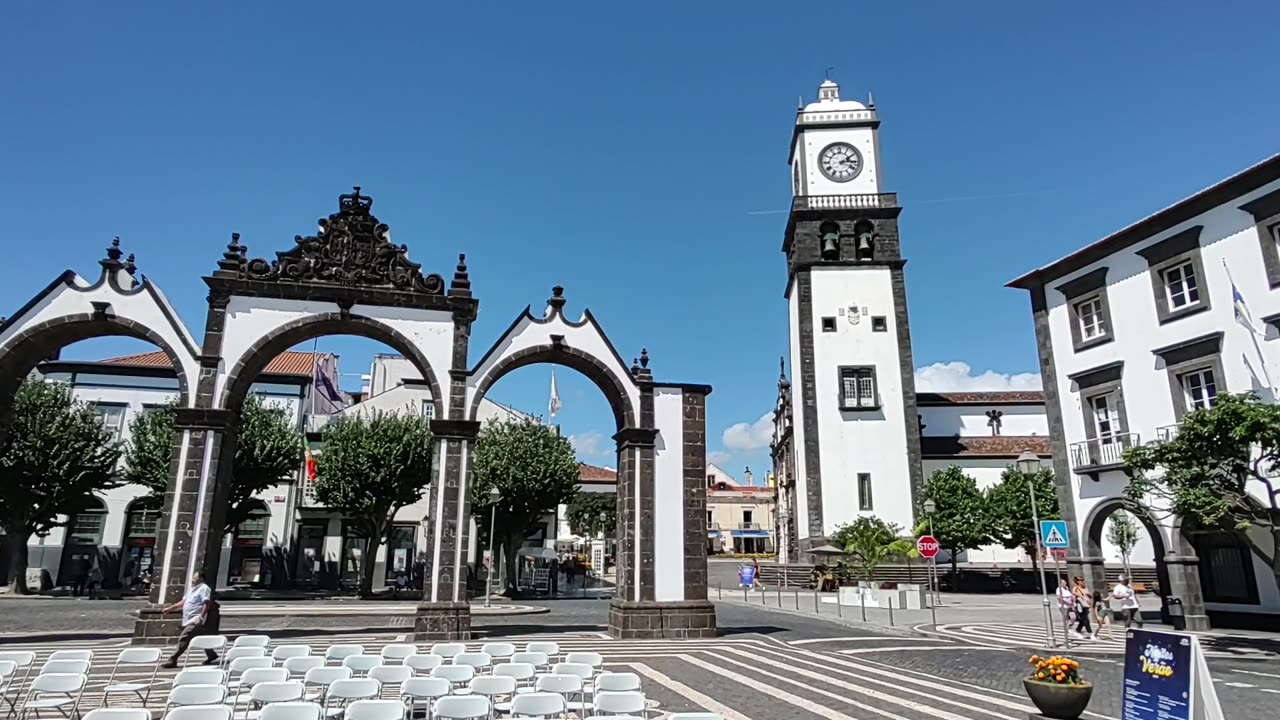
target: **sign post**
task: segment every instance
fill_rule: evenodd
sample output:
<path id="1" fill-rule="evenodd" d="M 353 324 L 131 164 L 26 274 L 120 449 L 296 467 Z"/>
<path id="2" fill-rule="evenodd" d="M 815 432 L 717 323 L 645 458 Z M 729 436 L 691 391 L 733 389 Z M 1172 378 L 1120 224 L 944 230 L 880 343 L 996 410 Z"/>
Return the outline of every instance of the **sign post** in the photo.
<path id="1" fill-rule="evenodd" d="M 1061 549 L 1065 550 L 1069 545 L 1068 529 L 1066 521 L 1058 520 L 1037 520 L 1039 531 L 1039 546 L 1050 551 Z M 1045 613 L 1046 630 L 1050 647 L 1056 645 L 1052 628 L 1052 620 L 1047 588 L 1042 567 L 1041 580 L 1043 597 L 1042 602 Z M 1064 645 L 1069 646 L 1069 637 L 1068 628 L 1064 628 Z M 1055 552 L 1055 572 L 1060 575 L 1060 569 L 1058 565 L 1058 556 Z M 1035 513 L 1034 496 L 1033 494 L 1033 513 Z M 1039 547 L 1036 554 L 1040 554 Z"/>
<path id="2" fill-rule="evenodd" d="M 931 535 L 923 535 L 917 541 L 917 548 L 921 556 L 929 561 L 929 578 L 931 602 L 931 606 L 937 605 L 937 596 L 935 591 L 937 574 L 936 571 L 936 556 L 938 555 L 940 548 L 938 541 Z"/>

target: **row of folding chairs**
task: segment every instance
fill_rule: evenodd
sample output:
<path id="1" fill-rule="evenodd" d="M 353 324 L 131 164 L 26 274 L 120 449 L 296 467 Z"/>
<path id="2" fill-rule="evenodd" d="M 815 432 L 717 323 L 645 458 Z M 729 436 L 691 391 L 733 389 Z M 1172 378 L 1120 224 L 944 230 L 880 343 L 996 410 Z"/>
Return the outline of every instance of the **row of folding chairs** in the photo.
<path id="1" fill-rule="evenodd" d="M 492 708 L 485 698 L 473 696 L 454 696 L 440 699 L 432 708 L 432 715 L 439 720 L 470 720 L 491 717 Z M 404 720 L 410 716 L 411 709 L 395 700 L 364 700 L 352 703 L 344 711 L 344 720 Z M 324 711 L 318 704 L 307 702 L 280 702 L 263 707 L 256 720 L 321 720 Z M 224 706 L 211 705 L 174 708 L 163 715 L 163 720 L 233 720 L 232 710 Z M 143 709 L 110 708 L 93 710 L 83 716 L 83 720 L 151 720 L 150 711 Z M 556 708 L 555 698 L 527 697 L 519 707 L 519 711 L 536 711 Z M 678 713 L 668 716 L 668 720 L 723 720 L 722 716 L 712 713 Z M 526 715 L 525 717 L 556 717 L 553 715 Z"/>

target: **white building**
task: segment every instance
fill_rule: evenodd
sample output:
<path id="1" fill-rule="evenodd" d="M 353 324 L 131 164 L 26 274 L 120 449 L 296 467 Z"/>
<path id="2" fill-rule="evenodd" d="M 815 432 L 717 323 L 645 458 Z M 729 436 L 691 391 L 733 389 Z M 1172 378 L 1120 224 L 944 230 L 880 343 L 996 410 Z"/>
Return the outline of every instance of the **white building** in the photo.
<path id="1" fill-rule="evenodd" d="M 1279 154 L 1010 283 L 1030 292 L 1054 451 L 1055 472 L 1065 517 L 1070 520 L 1080 564 L 1092 572 L 1102 560 L 1098 539 L 1107 516 L 1119 507 L 1126 486 L 1121 454 L 1126 448 L 1172 436 L 1186 411 L 1212 405 L 1217 393 L 1251 391 L 1274 403 L 1280 371 L 1280 251 L 1280 158 Z M 1151 537 L 1163 585 L 1184 598 L 1191 626 L 1203 625 L 1205 609 L 1219 623 L 1242 613 L 1280 616 L 1280 594 L 1271 569 L 1271 538 L 1179 530 L 1157 513 L 1143 518 L 1156 533 Z"/>
<path id="2" fill-rule="evenodd" d="M 1047 460 L 1050 454 L 1042 399 L 1037 394 L 917 394 L 906 296 L 905 263 L 898 228 L 898 196 L 885 190 L 878 136 L 880 122 L 874 105 L 841 98 L 839 86 L 829 80 L 820 85 L 818 100 L 798 109 L 790 157 L 793 199 L 782 248 L 787 258 L 791 380 L 783 367 L 778 387 L 773 446 L 774 474 L 778 488 L 777 520 L 779 554 L 791 559 L 824 542 L 837 527 L 862 515 L 873 515 L 909 531 L 916 525 L 917 492 L 933 470 L 953 464 L 961 465 L 987 487 L 1027 449 Z M 970 555 L 994 562 L 1019 562 L 1022 553 L 993 548 Z"/>

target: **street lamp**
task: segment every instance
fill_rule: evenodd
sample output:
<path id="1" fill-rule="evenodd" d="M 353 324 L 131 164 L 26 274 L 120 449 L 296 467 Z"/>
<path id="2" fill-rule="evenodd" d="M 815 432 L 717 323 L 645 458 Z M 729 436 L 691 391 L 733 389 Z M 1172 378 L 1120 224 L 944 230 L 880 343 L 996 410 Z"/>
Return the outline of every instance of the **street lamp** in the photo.
<path id="1" fill-rule="evenodd" d="M 1027 450 L 1021 453 L 1016 461 L 1016 467 L 1018 471 L 1027 481 L 1029 491 L 1034 533 L 1036 540 L 1035 552 L 1037 557 L 1043 559 L 1040 537 L 1040 524 L 1035 494 L 1033 477 L 1041 468 L 1040 458 L 1033 451 Z M 1040 567 L 1040 583 L 1042 587 L 1042 602 L 1046 633 L 1050 647 L 1055 645 L 1050 605 L 1045 577 L 1044 568 Z"/>
<path id="2" fill-rule="evenodd" d="M 484 606 L 487 608 L 491 606 L 491 600 L 492 590 L 491 585 L 496 565 L 495 549 L 496 517 L 496 510 L 497 504 L 501 497 L 500 491 L 495 487 L 490 490 L 489 495 L 491 506 L 491 514 L 489 558 L 489 562 L 488 573 L 486 577 L 486 592 Z"/>
<path id="3" fill-rule="evenodd" d="M 935 605 L 939 604 L 940 594 L 936 579 L 937 575 L 935 558 L 931 558 L 929 566 L 930 580 L 931 590 L 934 597 L 933 601 Z M 932 517 L 937 508 L 935 501 L 930 498 L 924 501 L 922 507 L 928 519 L 929 535 L 933 536 L 933 530 Z"/>

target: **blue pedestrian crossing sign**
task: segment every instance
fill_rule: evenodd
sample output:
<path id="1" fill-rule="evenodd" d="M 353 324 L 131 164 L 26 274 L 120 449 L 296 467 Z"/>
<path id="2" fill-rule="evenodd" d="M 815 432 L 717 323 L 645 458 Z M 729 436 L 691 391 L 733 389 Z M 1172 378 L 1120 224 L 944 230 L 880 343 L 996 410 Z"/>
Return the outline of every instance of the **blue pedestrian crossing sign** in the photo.
<path id="1" fill-rule="evenodd" d="M 1045 520 L 1040 522 L 1040 533 L 1042 546 L 1049 549 L 1068 548 L 1069 546 L 1067 522 L 1062 520 Z"/>

